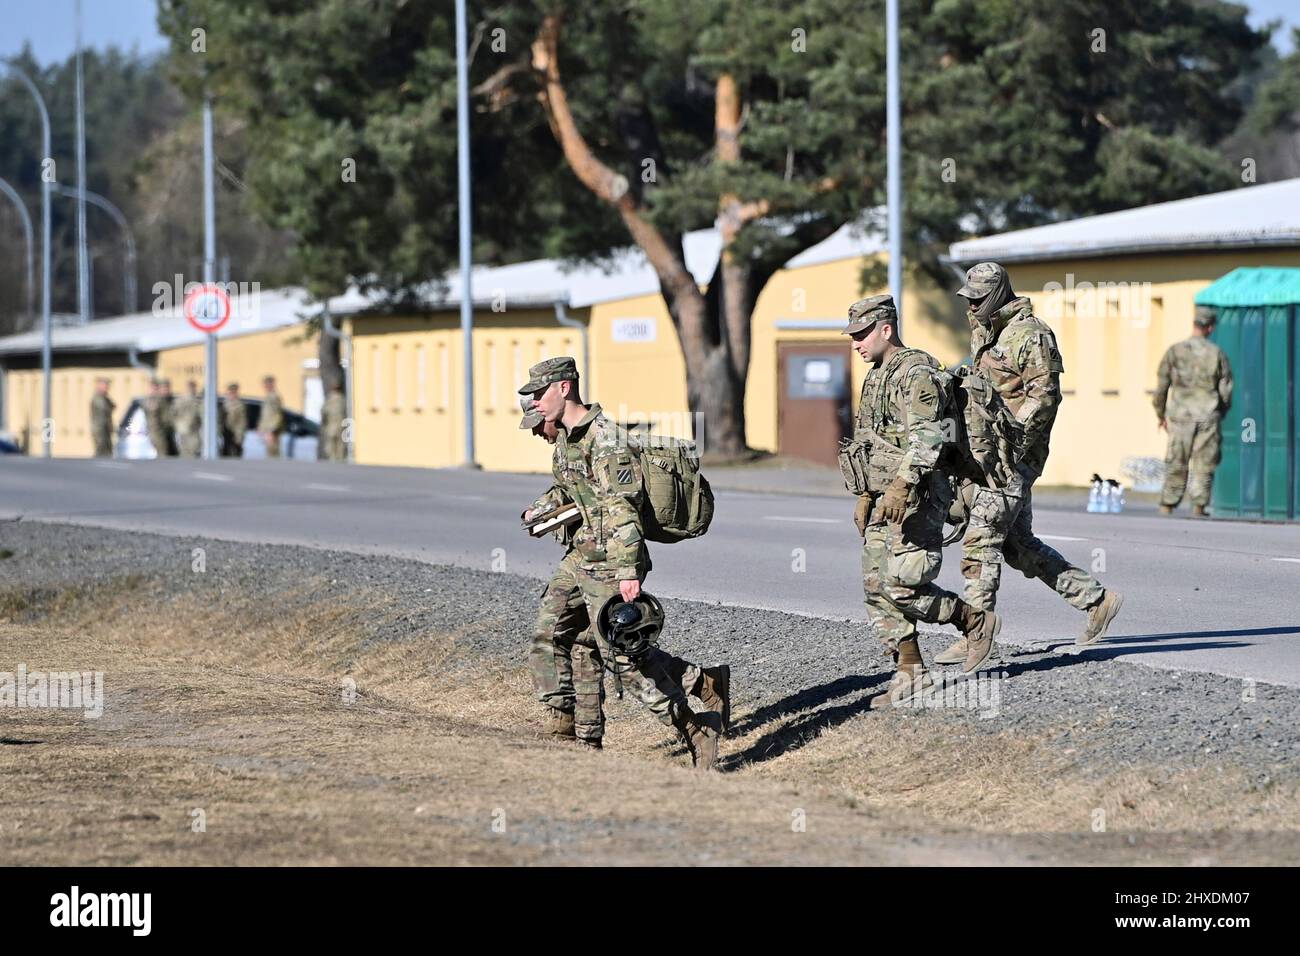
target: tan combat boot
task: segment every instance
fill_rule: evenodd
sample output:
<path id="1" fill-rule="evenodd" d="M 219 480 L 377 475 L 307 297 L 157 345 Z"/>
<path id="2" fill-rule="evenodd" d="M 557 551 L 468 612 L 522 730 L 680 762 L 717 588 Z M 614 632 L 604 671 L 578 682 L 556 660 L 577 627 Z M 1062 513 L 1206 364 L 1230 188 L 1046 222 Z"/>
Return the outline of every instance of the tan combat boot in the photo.
<path id="1" fill-rule="evenodd" d="M 722 732 L 730 730 L 730 670 L 728 665 L 719 665 L 714 667 L 701 669 L 700 677 L 691 693 L 701 701 L 705 710 L 720 714 Z"/>
<path id="2" fill-rule="evenodd" d="M 1085 646 L 1093 644 L 1100 640 L 1121 608 L 1124 600 L 1122 595 L 1107 588 L 1101 600 L 1087 610 L 1088 620 L 1085 630 L 1076 641 L 1076 646 Z"/>
<path id="3" fill-rule="evenodd" d="M 895 672 L 884 692 L 872 698 L 869 704 L 869 709 L 878 710 L 893 706 L 901 706 L 933 687 L 933 682 L 923 663 L 906 667 L 901 666 Z"/>
<path id="4" fill-rule="evenodd" d="M 577 742 L 585 748 L 593 750 L 603 750 L 603 745 L 602 738 L 577 738 Z"/>
<path id="5" fill-rule="evenodd" d="M 571 739 L 575 738 L 575 721 L 573 712 L 561 711 L 557 709 L 548 707 L 544 723 L 545 732 L 552 736 Z"/>
<path id="6" fill-rule="evenodd" d="M 1208 517 L 1206 506 L 1197 504 L 1193 508 L 1193 512 L 1194 516 L 1202 518 Z"/>
<path id="7" fill-rule="evenodd" d="M 1160 513 L 1167 516 L 1173 514 L 1175 510 L 1175 506 L 1164 504 L 1160 504 Z"/>
<path id="8" fill-rule="evenodd" d="M 719 753 L 719 730 L 721 722 L 719 715 L 713 712 L 695 713 L 688 711 L 677 727 L 691 755 L 694 767 L 699 771 L 710 771 L 715 769 Z"/>
<path id="9" fill-rule="evenodd" d="M 991 611 L 981 611 L 962 601 L 955 623 L 964 634 L 961 638 L 934 658 L 936 664 L 963 664 L 963 673 L 971 673 L 986 662 L 993 652 L 993 640 L 1000 631 L 1001 623 L 999 616 Z"/>

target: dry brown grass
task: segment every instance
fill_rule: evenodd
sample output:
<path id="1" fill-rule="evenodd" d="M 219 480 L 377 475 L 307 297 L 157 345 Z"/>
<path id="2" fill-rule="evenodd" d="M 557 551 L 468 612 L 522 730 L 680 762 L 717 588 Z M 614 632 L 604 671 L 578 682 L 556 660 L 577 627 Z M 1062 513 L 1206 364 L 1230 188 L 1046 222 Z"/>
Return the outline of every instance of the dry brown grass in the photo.
<path id="1" fill-rule="evenodd" d="M 863 714 L 773 758 L 714 775 L 698 775 L 662 727 L 630 702 L 612 701 L 607 751 L 597 755 L 541 738 L 523 665 L 493 664 L 465 650 L 453 632 L 371 643 L 357 621 L 381 627 L 389 606 L 379 595 L 316 608 L 310 581 L 296 594 L 238 596 L 216 607 L 166 596 L 144 579 L 47 594 L 0 594 L 0 631 L 8 668 L 103 670 L 108 706 L 98 721 L 61 711 L 0 711 L 0 765 L 7 797 L 0 809 L 0 863 L 280 864 L 789 862 L 833 863 L 1294 861 L 1299 803 L 1294 787 L 1251 793 L 1241 772 L 1164 774 L 1137 768 L 1103 776 L 1082 772 L 1069 752 L 1049 739 L 1027 740 L 979 732 L 909 714 Z M 733 754 L 798 722 L 792 713 L 727 743 Z M 1108 833 L 1091 833 L 1091 813 L 1104 807 Z M 206 813 L 206 832 L 191 831 L 195 808 Z M 344 679 L 355 681 L 358 697 L 346 702 Z M 801 810 L 806 830 L 791 827 Z"/>

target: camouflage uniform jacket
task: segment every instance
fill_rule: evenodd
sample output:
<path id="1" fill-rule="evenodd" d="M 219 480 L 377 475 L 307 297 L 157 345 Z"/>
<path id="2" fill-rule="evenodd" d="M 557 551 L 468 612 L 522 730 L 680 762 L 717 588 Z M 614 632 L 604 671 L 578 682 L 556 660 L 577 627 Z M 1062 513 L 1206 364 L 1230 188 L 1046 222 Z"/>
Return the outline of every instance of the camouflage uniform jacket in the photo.
<path id="1" fill-rule="evenodd" d="M 1046 323 L 1032 314 L 1032 305 L 1028 297 L 1019 297 L 1006 304 L 994 317 L 993 327 L 995 334 L 972 319 L 972 363 L 989 378 L 1024 430 L 1024 442 L 1020 450 L 1020 462 L 1038 475 L 1042 473 L 1049 451 L 1050 434 L 1061 398 L 1059 378 L 1063 371 L 1063 362 L 1052 330 Z"/>
<path id="2" fill-rule="evenodd" d="M 173 407 L 173 416 L 175 432 L 179 435 L 187 435 L 202 431 L 202 399 L 197 396 L 191 396 L 187 394 L 176 398 Z"/>
<path id="3" fill-rule="evenodd" d="M 1231 406 L 1233 386 L 1231 369 L 1225 353 L 1205 336 L 1194 336 L 1169 347 L 1161 360 L 1153 404 L 1158 417 L 1177 422 L 1209 422 L 1218 420 Z"/>
<path id="4" fill-rule="evenodd" d="M 111 420 L 116 404 L 106 395 L 96 393 L 92 399 L 91 410 L 92 428 L 97 431 L 104 430 L 111 430 Z"/>
<path id="5" fill-rule="evenodd" d="M 912 486 L 919 486 L 934 471 L 945 445 L 943 418 L 948 412 L 946 374 L 934 358 L 922 350 L 903 347 L 879 365 L 868 370 L 861 392 L 857 421 L 858 429 L 871 429 L 887 442 L 884 446 L 870 437 L 871 491 L 879 493 L 896 476 Z"/>
<path id="6" fill-rule="evenodd" d="M 552 507 L 567 500 L 577 504 L 583 521 L 573 534 L 569 549 L 576 552 L 584 570 L 614 571 L 618 580 L 637 580 L 647 572 L 650 564 L 642 533 L 640 512 L 643 498 L 641 463 L 629 444 L 625 430 L 604 416 L 598 404 L 592 404 L 587 414 L 571 429 L 561 428 L 553 453 L 554 487 L 531 505 L 534 510 Z"/>
<path id="7" fill-rule="evenodd" d="M 281 399 L 278 393 L 273 393 L 265 396 L 262 403 L 258 430 L 265 433 L 279 433 L 284 431 L 286 423 Z"/>
<path id="8" fill-rule="evenodd" d="M 224 429 L 232 435 L 235 441 L 242 443 L 248 430 L 247 415 L 247 407 L 241 398 L 232 399 L 227 398 L 223 400 L 223 417 Z"/>

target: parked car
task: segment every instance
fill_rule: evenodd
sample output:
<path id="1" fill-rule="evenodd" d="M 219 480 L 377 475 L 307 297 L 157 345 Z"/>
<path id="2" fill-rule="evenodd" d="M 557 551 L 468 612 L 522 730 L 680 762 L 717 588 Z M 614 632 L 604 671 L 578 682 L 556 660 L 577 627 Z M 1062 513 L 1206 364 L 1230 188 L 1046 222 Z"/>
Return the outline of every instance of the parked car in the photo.
<path id="1" fill-rule="evenodd" d="M 147 417 L 143 408 L 144 398 L 135 398 L 120 419 L 115 457 L 127 459 L 150 459 L 158 457 L 148 435 Z M 281 435 L 281 457 L 302 460 L 314 460 L 318 457 L 319 435 L 319 424 L 298 413 L 285 410 L 286 428 Z M 267 457 L 265 442 L 256 430 L 262 403 L 260 399 L 245 398 L 249 430 L 245 437 L 241 457 L 245 459 L 263 459 Z"/>

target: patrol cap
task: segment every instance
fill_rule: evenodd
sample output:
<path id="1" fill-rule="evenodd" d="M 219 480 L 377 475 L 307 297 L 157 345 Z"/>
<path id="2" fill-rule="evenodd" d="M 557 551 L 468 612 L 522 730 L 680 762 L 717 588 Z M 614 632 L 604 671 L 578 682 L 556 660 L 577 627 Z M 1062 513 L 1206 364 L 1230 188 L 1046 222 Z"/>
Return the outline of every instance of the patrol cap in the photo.
<path id="1" fill-rule="evenodd" d="M 848 323 L 841 334 L 854 335 L 867 330 L 880 321 L 897 321 L 897 315 L 895 305 L 891 295 L 883 294 L 862 299 L 849 306 L 848 313 Z"/>
<path id="2" fill-rule="evenodd" d="M 232 382 L 227 384 L 226 389 L 228 391 L 238 391 L 239 387 L 238 383 Z"/>
<path id="3" fill-rule="evenodd" d="M 998 263 L 989 261 L 976 264 L 966 274 L 966 281 L 956 294 L 969 299 L 981 299 L 993 292 L 1006 277 L 1006 269 Z"/>
<path id="4" fill-rule="evenodd" d="M 1217 324 L 1217 311 L 1214 307 L 1198 305 L 1195 308 L 1194 324 L 1199 327 L 1204 328 Z"/>
<path id="5" fill-rule="evenodd" d="M 518 389 L 518 393 L 530 395 L 542 390 L 552 383 L 566 380 L 575 381 L 579 378 L 575 361 L 572 357 L 560 356 L 543 360 L 530 368 L 528 382 Z"/>
<path id="6" fill-rule="evenodd" d="M 541 412 L 532 407 L 531 399 L 527 398 L 523 398 L 520 402 L 521 408 L 524 413 L 519 426 L 520 429 L 529 430 L 533 429 L 540 425 L 544 421 L 544 417 Z"/>

